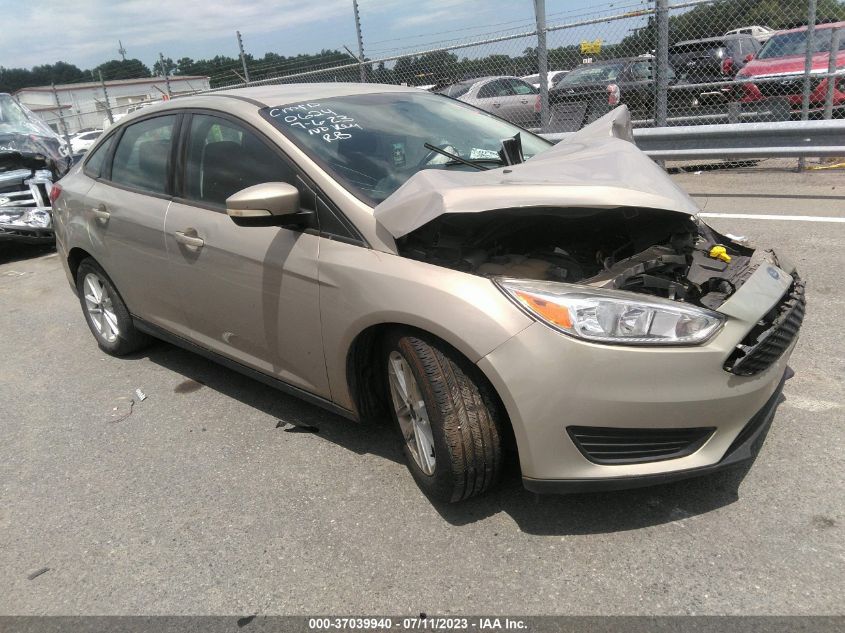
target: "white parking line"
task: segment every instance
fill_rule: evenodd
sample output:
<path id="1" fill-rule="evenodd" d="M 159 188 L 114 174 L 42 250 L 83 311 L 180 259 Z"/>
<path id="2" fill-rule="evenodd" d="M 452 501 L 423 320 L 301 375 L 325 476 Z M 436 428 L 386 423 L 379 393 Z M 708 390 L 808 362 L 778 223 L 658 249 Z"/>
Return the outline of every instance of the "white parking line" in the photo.
<path id="1" fill-rule="evenodd" d="M 838 223 L 845 223 L 845 217 L 819 216 L 789 215 L 757 214 L 729 213 L 721 213 L 704 212 L 697 214 L 701 217 L 708 218 L 751 219 L 767 220 L 821 222 Z"/>

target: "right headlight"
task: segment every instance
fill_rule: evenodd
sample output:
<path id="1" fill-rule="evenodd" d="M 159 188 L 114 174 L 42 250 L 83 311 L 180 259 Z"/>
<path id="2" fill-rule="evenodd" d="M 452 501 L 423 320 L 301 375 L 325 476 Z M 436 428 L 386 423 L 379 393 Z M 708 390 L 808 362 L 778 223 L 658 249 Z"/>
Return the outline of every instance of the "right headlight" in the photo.
<path id="1" fill-rule="evenodd" d="M 696 345 L 708 341 L 722 326 L 726 318 L 716 312 L 666 299 L 620 291 L 542 281 L 505 278 L 497 278 L 494 283 L 507 295 L 532 315 L 561 332 L 586 340 L 600 343 L 638 345 Z"/>

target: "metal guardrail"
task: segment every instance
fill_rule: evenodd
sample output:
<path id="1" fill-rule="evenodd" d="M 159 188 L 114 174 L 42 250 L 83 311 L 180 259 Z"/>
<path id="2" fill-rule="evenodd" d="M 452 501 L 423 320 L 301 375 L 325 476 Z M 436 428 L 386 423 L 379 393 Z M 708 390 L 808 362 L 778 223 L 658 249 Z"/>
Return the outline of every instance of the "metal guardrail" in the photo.
<path id="1" fill-rule="evenodd" d="M 638 128 L 633 131 L 636 145 L 653 159 L 677 160 L 700 159 L 749 159 L 756 158 L 845 156 L 845 120 L 826 120 L 822 121 L 807 121 L 662 127 L 658 128 Z M 554 142 L 565 140 L 574 133 L 553 133 L 540 135 Z"/>

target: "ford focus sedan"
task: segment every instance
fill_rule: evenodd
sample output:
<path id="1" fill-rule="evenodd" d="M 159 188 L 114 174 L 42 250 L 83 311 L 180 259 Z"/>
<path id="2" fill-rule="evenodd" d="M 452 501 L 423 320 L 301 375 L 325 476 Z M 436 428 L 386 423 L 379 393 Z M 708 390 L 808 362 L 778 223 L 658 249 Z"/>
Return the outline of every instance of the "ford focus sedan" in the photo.
<path id="1" fill-rule="evenodd" d="M 639 486 L 713 472 L 755 456 L 770 424 L 804 313 L 804 286 L 792 266 L 775 252 L 734 242 L 697 219 L 695 203 L 633 144 L 627 110 L 622 106 L 556 146 L 473 106 L 411 88 L 340 83 L 257 87 L 178 99 L 134 113 L 107 132 L 53 191 L 58 251 L 91 332 L 102 350 L 118 356 L 139 350 L 153 337 L 170 341 L 355 421 L 391 419 L 411 473 L 424 492 L 437 501 L 455 502 L 485 492 L 498 482 L 507 450 L 516 450 L 525 487 L 536 492 L 567 492 Z"/>

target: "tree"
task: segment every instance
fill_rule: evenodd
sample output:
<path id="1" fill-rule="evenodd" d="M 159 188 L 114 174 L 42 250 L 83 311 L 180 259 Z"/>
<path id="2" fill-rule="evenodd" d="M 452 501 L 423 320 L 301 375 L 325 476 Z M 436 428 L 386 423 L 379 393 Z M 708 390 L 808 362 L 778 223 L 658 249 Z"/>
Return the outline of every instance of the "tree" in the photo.
<path id="1" fill-rule="evenodd" d="M 153 66 L 152 73 L 155 76 L 172 75 L 175 69 L 176 69 L 176 65 L 170 57 L 163 58 L 164 64 L 163 69 L 161 61 L 156 61 Z"/>
<path id="2" fill-rule="evenodd" d="M 151 77 L 150 69 L 138 59 L 128 59 L 126 60 L 110 60 L 94 68 L 92 71 L 99 79 L 99 72 L 102 72 L 103 80 L 113 80 Z"/>

